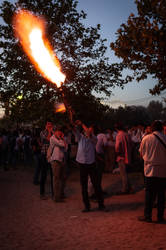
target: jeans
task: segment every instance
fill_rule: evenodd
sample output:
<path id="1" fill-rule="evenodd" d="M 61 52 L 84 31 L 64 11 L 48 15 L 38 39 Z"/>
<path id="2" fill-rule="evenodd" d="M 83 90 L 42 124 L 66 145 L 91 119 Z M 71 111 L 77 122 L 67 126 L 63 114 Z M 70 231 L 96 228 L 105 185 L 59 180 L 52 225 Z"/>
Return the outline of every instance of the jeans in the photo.
<path id="1" fill-rule="evenodd" d="M 46 155 L 42 154 L 41 155 L 41 172 L 40 187 L 40 195 L 45 195 L 45 188 L 47 177 L 48 169 L 50 173 L 51 183 L 51 193 L 53 197 L 53 182 L 52 171 L 50 163 L 49 164 L 46 158 Z"/>
<path id="2" fill-rule="evenodd" d="M 23 151 L 24 157 L 24 162 L 25 166 L 28 166 L 32 164 L 32 150 L 29 148 L 24 149 L 24 153 Z"/>
<path id="3" fill-rule="evenodd" d="M 39 183 L 40 181 L 39 182 L 40 178 L 40 174 L 41 170 L 42 160 L 41 153 L 35 153 L 34 156 L 35 168 L 33 180 L 34 185 L 35 183 Z"/>

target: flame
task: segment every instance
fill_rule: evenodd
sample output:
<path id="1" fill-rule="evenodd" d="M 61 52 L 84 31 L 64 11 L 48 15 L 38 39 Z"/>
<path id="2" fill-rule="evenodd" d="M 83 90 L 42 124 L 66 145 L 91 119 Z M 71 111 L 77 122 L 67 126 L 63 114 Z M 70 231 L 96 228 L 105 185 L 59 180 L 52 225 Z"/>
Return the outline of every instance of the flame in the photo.
<path id="1" fill-rule="evenodd" d="M 13 19 L 13 25 L 15 33 L 16 38 L 18 38 L 24 50 L 32 62 L 35 66 L 38 72 L 42 74 L 43 78 L 44 77 L 51 82 L 57 85 L 57 87 L 60 87 L 61 85 L 65 80 L 65 76 L 61 71 L 61 69 L 59 61 L 49 43 L 45 37 L 44 32 L 45 34 L 45 23 L 43 19 L 38 17 L 37 17 L 28 11 L 24 10 L 19 10 L 15 15 Z"/>
<path id="2" fill-rule="evenodd" d="M 64 103 L 57 103 L 55 106 L 55 112 L 58 113 L 59 112 L 64 113 L 66 111 L 66 107 L 65 107 Z"/>

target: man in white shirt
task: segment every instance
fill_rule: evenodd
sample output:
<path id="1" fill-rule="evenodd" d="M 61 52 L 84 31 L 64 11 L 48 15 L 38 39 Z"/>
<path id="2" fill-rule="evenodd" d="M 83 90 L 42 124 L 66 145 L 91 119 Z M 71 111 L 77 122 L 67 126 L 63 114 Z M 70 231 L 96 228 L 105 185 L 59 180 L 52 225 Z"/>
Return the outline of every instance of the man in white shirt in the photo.
<path id="1" fill-rule="evenodd" d="M 145 203 L 144 216 L 137 217 L 139 221 L 152 222 L 152 210 L 154 201 L 157 196 L 157 216 L 158 222 L 164 222 L 164 211 L 165 199 L 166 177 L 166 136 L 162 133 L 163 127 L 161 121 L 154 121 L 151 126 L 152 130 L 152 133 L 145 136 L 142 140 L 139 151 L 144 161 L 145 188 Z"/>

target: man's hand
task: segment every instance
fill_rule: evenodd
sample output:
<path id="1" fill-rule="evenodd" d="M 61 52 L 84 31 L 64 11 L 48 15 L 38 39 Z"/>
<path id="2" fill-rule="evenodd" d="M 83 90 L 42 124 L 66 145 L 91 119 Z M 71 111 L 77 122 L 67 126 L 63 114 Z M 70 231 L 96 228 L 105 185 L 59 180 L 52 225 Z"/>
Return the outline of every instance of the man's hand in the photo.
<path id="1" fill-rule="evenodd" d="M 77 126 L 82 125 L 82 122 L 80 120 L 76 120 L 75 123 Z"/>

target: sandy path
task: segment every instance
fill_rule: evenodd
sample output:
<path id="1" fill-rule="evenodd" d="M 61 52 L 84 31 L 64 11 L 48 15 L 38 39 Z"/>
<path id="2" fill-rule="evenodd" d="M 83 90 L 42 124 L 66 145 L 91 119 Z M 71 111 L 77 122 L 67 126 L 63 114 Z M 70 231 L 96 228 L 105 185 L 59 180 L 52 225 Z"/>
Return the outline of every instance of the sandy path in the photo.
<path id="1" fill-rule="evenodd" d="M 102 212 L 94 211 L 90 213 L 80 213 L 83 207 L 80 193 L 79 174 L 77 170 L 73 171 L 68 181 L 66 192 L 68 196 L 65 203 L 54 203 L 51 199 L 45 200 L 40 200 L 39 195 L 39 187 L 32 184 L 33 171 L 20 171 L 22 170 L 4 172 L 0 170 L 0 239 L 0 250 L 62 250 L 66 249 L 71 250 L 103 250 L 130 249 L 134 250 L 141 249 L 166 249 L 166 225 L 162 225 L 154 223 L 150 224 L 137 221 L 137 216 L 143 214 L 144 190 L 142 189 L 134 194 L 122 196 L 111 195 L 104 200 L 109 212 Z M 103 185 L 110 195 L 119 189 L 119 175 L 104 174 Z M 135 175 L 131 176 L 135 189 L 140 188 L 140 178 Z M 156 209 L 154 209 L 154 220 L 156 220 Z M 97 207 L 97 203 L 92 203 L 93 208 Z M 47 185 L 47 190 L 50 188 Z"/>

